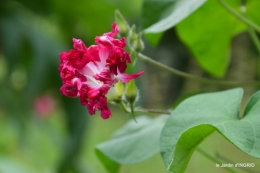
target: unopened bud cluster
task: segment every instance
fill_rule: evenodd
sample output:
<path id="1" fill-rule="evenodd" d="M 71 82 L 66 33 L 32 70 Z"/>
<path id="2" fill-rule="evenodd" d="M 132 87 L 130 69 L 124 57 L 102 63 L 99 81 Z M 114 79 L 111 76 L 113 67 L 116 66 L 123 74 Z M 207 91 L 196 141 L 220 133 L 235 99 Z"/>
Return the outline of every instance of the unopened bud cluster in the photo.
<path id="1" fill-rule="evenodd" d="M 111 102 L 117 103 L 118 104 L 122 102 L 122 101 L 126 102 L 130 104 L 134 104 L 137 100 L 139 96 L 138 90 L 135 84 L 134 80 L 131 80 L 131 81 L 125 84 L 124 84 L 121 82 L 116 83 L 114 89 L 109 92 L 107 96 L 108 100 Z"/>
<path id="2" fill-rule="evenodd" d="M 115 13 L 115 19 L 117 24 L 120 31 L 120 36 L 122 37 L 126 37 L 128 47 L 129 47 L 131 51 L 130 56 L 134 61 L 132 65 L 135 65 L 136 61 L 138 57 L 138 53 L 142 51 L 144 48 L 144 44 L 142 40 L 142 33 L 137 33 L 136 30 L 136 26 L 134 25 L 130 27 L 120 12 L 117 10 Z M 123 105 L 127 104 L 130 108 L 134 120 L 134 107 L 135 103 L 138 99 L 139 95 L 138 90 L 133 79 L 127 83 L 123 84 L 117 83 L 115 86 L 114 94 L 111 94 L 112 97 L 108 97 L 109 100 L 113 102 L 118 104 Z"/>
<path id="3" fill-rule="evenodd" d="M 134 24 L 130 29 L 130 27 L 120 12 L 118 10 L 115 12 L 115 16 L 116 22 L 117 23 L 120 30 L 120 35 L 123 37 L 127 37 L 129 45 L 133 51 L 137 52 L 137 53 L 141 52 L 144 48 L 144 44 L 142 40 L 142 34 L 140 31 L 137 35 L 136 31 L 136 27 Z"/>

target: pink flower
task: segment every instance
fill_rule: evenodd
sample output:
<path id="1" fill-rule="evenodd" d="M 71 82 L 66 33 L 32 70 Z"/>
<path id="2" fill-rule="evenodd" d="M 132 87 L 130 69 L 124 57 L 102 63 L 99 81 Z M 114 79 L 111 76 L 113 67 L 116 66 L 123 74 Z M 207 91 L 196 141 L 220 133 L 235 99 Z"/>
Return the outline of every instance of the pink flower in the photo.
<path id="1" fill-rule="evenodd" d="M 55 102 L 54 98 L 49 95 L 42 95 L 38 97 L 34 100 L 34 102 L 33 107 L 36 114 L 42 116 L 40 117 L 44 117 L 46 116 L 52 112 L 55 106 Z"/>
<path id="2" fill-rule="evenodd" d="M 126 74 L 125 71 L 127 67 L 127 63 L 132 63 L 128 52 L 123 49 L 126 45 L 126 41 L 125 38 L 119 39 L 115 39 L 114 36 L 120 32 L 115 22 L 112 25 L 112 31 L 96 37 L 95 41 L 97 45 L 93 45 L 88 47 L 79 39 L 73 38 L 74 48 L 68 52 L 63 52 L 59 54 L 60 58 L 60 63 L 59 70 L 63 85 L 60 89 L 63 95 L 70 97 L 80 97 L 81 104 L 87 107 L 88 111 L 91 115 L 95 114 L 96 110 L 101 110 L 101 117 L 104 119 L 111 117 L 111 112 L 108 107 L 106 95 L 107 95 L 111 87 L 119 80 L 124 83 L 126 83 L 135 78 L 141 75 L 144 71 L 134 74 Z"/>

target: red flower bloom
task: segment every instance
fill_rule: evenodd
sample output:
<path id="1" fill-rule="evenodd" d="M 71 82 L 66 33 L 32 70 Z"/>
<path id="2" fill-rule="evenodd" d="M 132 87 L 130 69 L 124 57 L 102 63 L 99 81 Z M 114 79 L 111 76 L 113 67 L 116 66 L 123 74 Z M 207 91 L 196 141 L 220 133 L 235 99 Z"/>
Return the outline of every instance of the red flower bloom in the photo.
<path id="1" fill-rule="evenodd" d="M 124 74 L 127 67 L 127 63 L 132 63 L 129 54 L 123 49 L 126 45 L 126 41 L 125 38 L 119 39 L 115 39 L 114 36 L 120 32 L 115 22 L 112 25 L 112 31 L 96 37 L 95 41 L 97 45 L 93 45 L 87 48 L 81 40 L 73 38 L 74 49 L 67 52 L 63 52 L 59 54 L 60 62 L 59 70 L 63 85 L 60 89 L 63 95 L 70 97 L 80 97 L 81 104 L 87 107 L 88 111 L 91 115 L 95 114 L 96 110 L 100 110 L 102 119 L 106 119 L 111 116 L 111 112 L 108 107 L 106 95 L 118 80 L 125 83 L 141 75 L 144 71 L 134 74 Z"/>

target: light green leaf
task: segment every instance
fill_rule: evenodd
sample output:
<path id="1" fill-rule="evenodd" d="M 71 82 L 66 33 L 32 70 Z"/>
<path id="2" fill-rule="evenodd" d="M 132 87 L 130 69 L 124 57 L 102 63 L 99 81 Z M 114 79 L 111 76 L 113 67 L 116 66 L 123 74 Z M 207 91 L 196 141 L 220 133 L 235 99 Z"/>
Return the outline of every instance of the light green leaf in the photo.
<path id="1" fill-rule="evenodd" d="M 200 8 L 180 23 L 177 26 L 177 31 L 180 38 L 188 47 L 191 51 L 196 59 L 204 70 L 216 77 L 224 77 L 228 68 L 230 60 L 230 46 L 232 38 L 236 35 L 246 30 L 247 26 L 238 19 L 223 7 L 219 2 L 214 0 L 215 1 L 208 1 Z M 247 6 L 247 11 L 249 18 L 255 21 L 259 19 L 259 15 L 255 12 L 260 8 L 260 1 L 248 1 Z M 241 2 L 236 0 L 226 0 L 233 8 L 239 10 L 240 8 Z"/>
<path id="2" fill-rule="evenodd" d="M 260 25 L 260 18 L 259 11 L 260 5 L 260 1 L 256 1 L 250 0 L 252 1 L 247 1 L 246 7 L 247 11 L 248 12 L 246 12 L 249 19 L 250 20 L 257 24 L 258 25 Z"/>
<path id="3" fill-rule="evenodd" d="M 202 5 L 202 4 L 206 2 L 206 0 L 145 0 L 143 4 L 142 19 L 143 28 L 145 28 L 144 32 L 147 33 L 155 33 L 162 32 L 172 27 L 178 23 L 189 15 Z"/>
<path id="4" fill-rule="evenodd" d="M 34 171 L 30 170 L 20 163 L 8 157 L 1 157 L 0 160 L 0 172 L 3 173 L 31 173 Z"/>
<path id="5" fill-rule="evenodd" d="M 248 102 L 244 112 L 243 115 L 244 118 L 247 114 L 248 116 L 248 112 L 251 110 L 252 110 L 253 107 L 257 104 L 260 99 L 260 92 L 255 93 L 253 96 L 252 96 Z"/>
<path id="6" fill-rule="evenodd" d="M 234 89 L 226 91 L 196 95 L 182 102 L 172 113 L 165 126 L 162 131 L 161 138 L 161 153 L 166 166 L 169 172 L 179 173 L 183 173 L 193 152 L 200 143 L 202 141 L 215 130 L 216 130 L 225 137 L 233 144 L 246 153 L 254 157 L 260 158 L 260 113 L 260 102 L 259 98 L 260 92 L 256 93 L 250 100 L 246 108 L 246 116 L 239 120 L 239 109 L 242 97 L 243 91 L 242 89 Z"/>
<path id="7" fill-rule="evenodd" d="M 96 153 L 100 160 L 110 173 L 114 173 L 118 172 L 119 164 L 133 164 L 141 162 L 148 159 L 154 155 L 159 152 L 160 147 L 159 146 L 159 142 L 161 130 L 164 125 L 166 120 L 169 116 L 163 115 L 153 119 L 149 118 L 145 116 L 141 116 L 137 117 L 137 123 L 132 120 L 128 122 L 125 126 L 115 133 L 109 141 L 99 144 L 96 148 Z"/>

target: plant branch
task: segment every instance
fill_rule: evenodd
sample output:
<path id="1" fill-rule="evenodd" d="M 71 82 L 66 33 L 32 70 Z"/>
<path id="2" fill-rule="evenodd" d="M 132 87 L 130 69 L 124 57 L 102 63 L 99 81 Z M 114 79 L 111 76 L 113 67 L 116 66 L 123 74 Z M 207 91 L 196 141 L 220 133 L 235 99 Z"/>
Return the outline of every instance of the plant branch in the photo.
<path id="1" fill-rule="evenodd" d="M 204 83 L 217 85 L 234 86 L 251 86 L 260 85 L 260 81 L 231 81 L 217 80 L 209 79 L 201 77 L 191 74 L 183 72 L 168 66 L 154 60 L 149 57 L 144 55 L 140 53 L 139 52 L 138 57 L 147 62 L 155 66 L 160 67 L 160 68 L 169 72 L 176 75 L 189 79 L 202 82 Z"/>
<path id="2" fill-rule="evenodd" d="M 240 14 L 225 2 L 222 0 L 218 0 L 222 5 L 222 6 L 228 10 L 228 11 L 234 15 L 239 19 L 251 27 L 255 30 L 260 33 L 260 27 L 251 21 L 247 19 L 247 18 Z"/>

